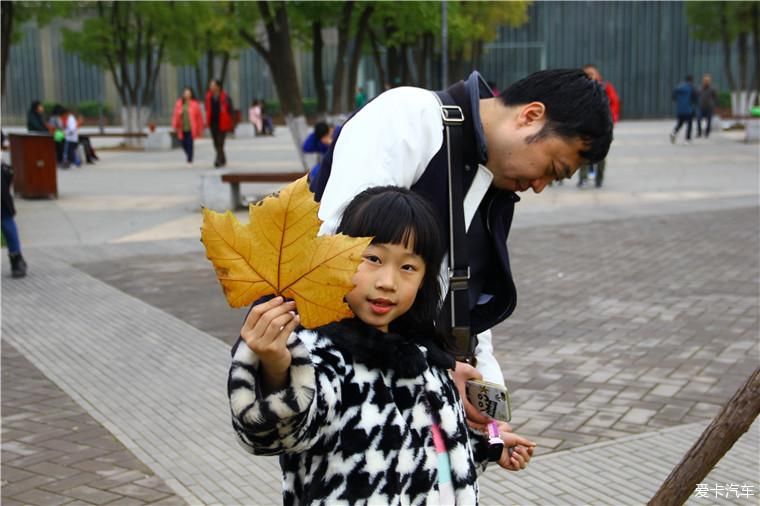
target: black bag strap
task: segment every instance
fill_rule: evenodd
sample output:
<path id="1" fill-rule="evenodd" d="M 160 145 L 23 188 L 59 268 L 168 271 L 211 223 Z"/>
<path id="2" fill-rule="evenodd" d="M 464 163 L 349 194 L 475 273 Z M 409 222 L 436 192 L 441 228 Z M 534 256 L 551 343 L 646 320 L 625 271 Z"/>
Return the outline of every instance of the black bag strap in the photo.
<path id="1" fill-rule="evenodd" d="M 443 91 L 437 91 L 436 95 L 441 103 L 441 113 L 444 129 L 444 143 L 446 151 L 448 182 L 449 226 L 449 259 L 448 274 L 449 290 L 443 305 L 448 304 L 448 312 L 450 319 L 449 323 L 457 351 L 458 359 L 474 364 L 474 353 L 475 341 L 471 336 L 469 289 L 470 272 L 469 268 L 464 215 L 464 194 L 461 173 L 463 162 L 463 131 L 464 115 L 461 107 L 456 104 L 451 95 Z"/>

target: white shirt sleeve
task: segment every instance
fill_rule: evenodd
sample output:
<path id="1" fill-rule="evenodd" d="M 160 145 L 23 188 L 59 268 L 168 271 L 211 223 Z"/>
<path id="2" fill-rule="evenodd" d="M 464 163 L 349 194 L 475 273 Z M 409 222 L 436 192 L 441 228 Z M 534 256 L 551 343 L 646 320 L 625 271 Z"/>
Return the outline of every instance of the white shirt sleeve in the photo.
<path id="1" fill-rule="evenodd" d="M 440 148 L 443 141 L 443 129 L 439 103 L 432 92 L 420 88 L 398 87 L 387 91 L 369 103 L 352 118 L 342 129 L 334 148 L 331 173 L 320 204 L 319 217 L 324 222 L 320 230 L 320 235 L 334 233 L 340 221 L 343 210 L 355 195 L 368 188 L 376 186 L 392 185 L 409 188 L 420 178 L 430 161 Z"/>

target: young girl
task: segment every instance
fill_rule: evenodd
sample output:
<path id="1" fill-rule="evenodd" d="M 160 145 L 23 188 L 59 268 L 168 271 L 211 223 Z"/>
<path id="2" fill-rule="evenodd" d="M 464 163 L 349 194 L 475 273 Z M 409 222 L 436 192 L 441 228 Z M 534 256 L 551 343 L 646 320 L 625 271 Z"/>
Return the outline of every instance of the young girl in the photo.
<path id="1" fill-rule="evenodd" d="M 385 187 L 362 191 L 346 208 L 338 231 L 350 236 L 374 236 L 353 279 L 355 286 L 345 299 L 357 317 L 312 330 L 300 328 L 295 304 L 278 297 L 253 307 L 241 331 L 241 339 L 234 347 L 228 386 L 234 428 L 243 447 L 258 455 L 280 455 L 285 504 L 379 503 L 390 504 L 475 504 L 477 500 L 476 466 L 486 464 L 487 440 L 468 429 L 462 405 L 448 370 L 454 366 L 454 358 L 446 352 L 432 325 L 439 300 L 438 270 L 442 259 L 442 242 L 434 213 L 423 198 L 403 188 Z M 532 453 L 533 443 L 510 433 L 504 425 L 500 433 L 506 447 L 517 446 L 514 452 L 503 451 L 498 464 L 513 471 L 524 467 Z"/>

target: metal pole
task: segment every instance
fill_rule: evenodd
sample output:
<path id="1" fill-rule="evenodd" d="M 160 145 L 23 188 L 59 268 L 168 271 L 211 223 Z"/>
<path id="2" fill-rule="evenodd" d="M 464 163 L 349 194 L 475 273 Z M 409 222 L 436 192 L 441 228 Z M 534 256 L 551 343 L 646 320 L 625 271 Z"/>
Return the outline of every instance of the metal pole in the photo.
<path id="1" fill-rule="evenodd" d="M 447 18 L 447 5 L 446 0 L 442 0 L 442 9 L 441 13 L 442 17 L 442 31 L 441 52 L 442 66 L 441 64 L 442 74 L 442 84 L 441 88 L 444 89 L 448 86 L 448 41 Z"/>

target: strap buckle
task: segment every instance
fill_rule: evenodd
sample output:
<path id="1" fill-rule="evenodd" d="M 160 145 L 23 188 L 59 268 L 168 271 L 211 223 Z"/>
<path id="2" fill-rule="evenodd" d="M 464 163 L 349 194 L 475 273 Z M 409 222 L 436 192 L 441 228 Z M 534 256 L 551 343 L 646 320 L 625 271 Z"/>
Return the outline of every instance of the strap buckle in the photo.
<path id="1" fill-rule="evenodd" d="M 458 361 L 467 363 L 475 367 L 477 363 L 477 360 L 474 353 L 473 338 L 472 339 L 470 328 L 461 326 L 455 326 L 451 328 L 451 333 L 458 350 L 456 358 Z"/>
<path id="2" fill-rule="evenodd" d="M 460 106 L 454 105 L 441 105 L 441 113 L 444 124 L 451 125 L 462 124 L 464 121 L 464 115 L 462 110 Z"/>
<path id="3" fill-rule="evenodd" d="M 469 266 L 465 269 L 449 268 L 448 274 L 449 276 L 449 286 L 451 291 L 467 290 L 470 277 L 470 268 Z"/>

